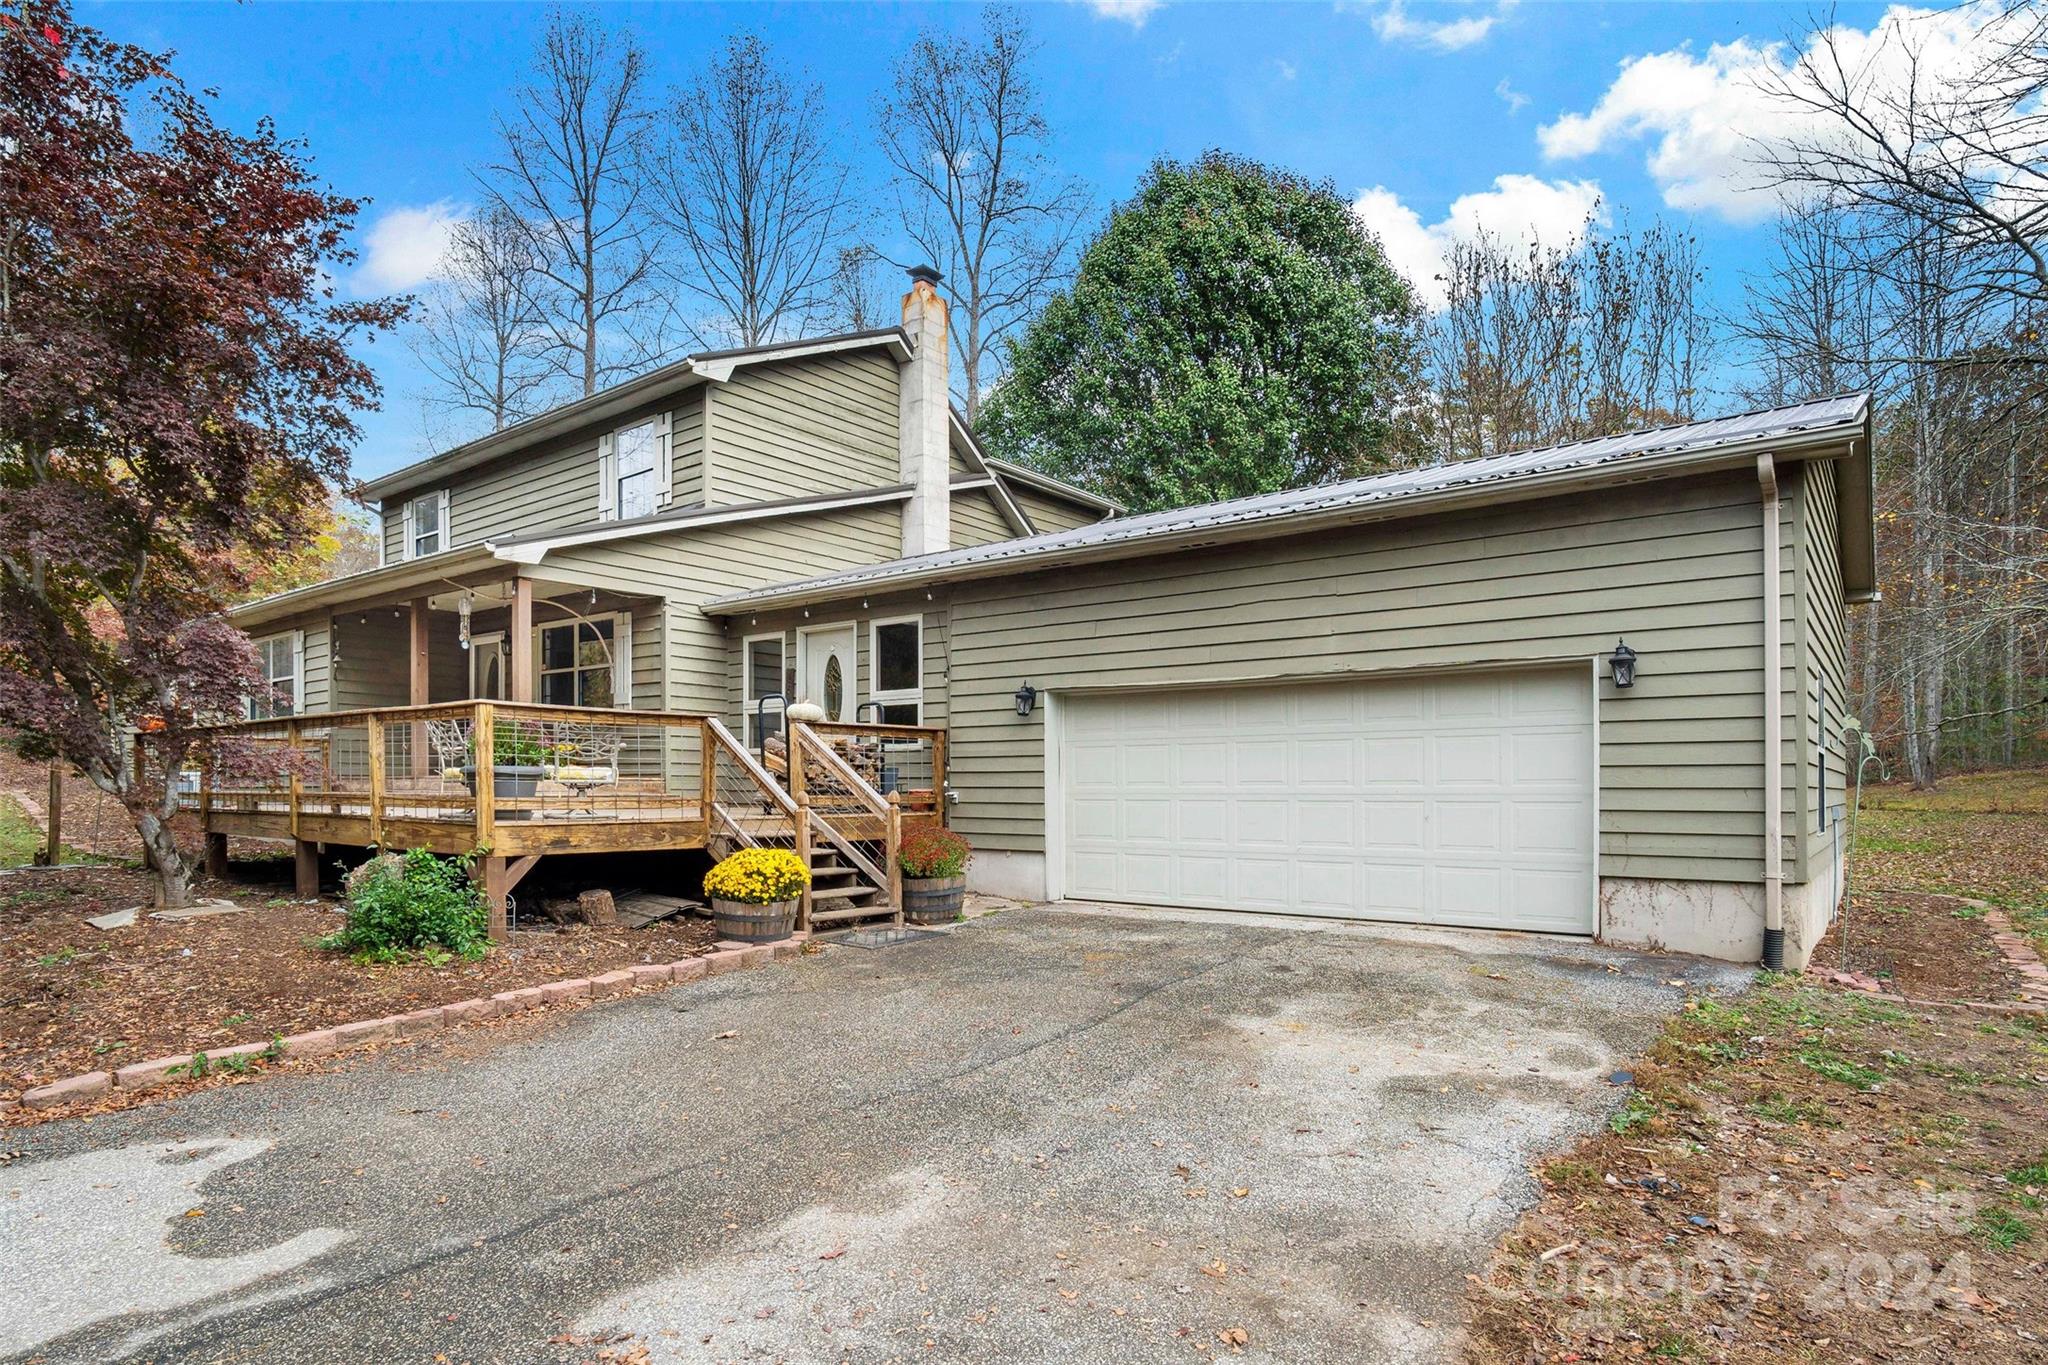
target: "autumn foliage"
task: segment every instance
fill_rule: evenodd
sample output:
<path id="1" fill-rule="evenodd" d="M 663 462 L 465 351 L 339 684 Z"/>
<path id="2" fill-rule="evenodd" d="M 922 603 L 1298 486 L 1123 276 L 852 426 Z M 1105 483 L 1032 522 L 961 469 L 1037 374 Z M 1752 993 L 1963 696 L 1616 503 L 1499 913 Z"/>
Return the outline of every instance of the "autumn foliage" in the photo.
<path id="1" fill-rule="evenodd" d="M 61 756 L 124 803 L 173 902 L 186 896 L 186 873 L 166 826 L 172 807 L 164 775 L 183 763 L 197 725 L 233 713 L 255 681 L 250 643 L 218 615 L 261 567 L 295 556 L 329 521 L 329 487 L 345 478 L 356 412 L 375 403 L 377 386 L 349 343 L 398 319 L 396 302 L 337 302 L 330 281 L 353 256 L 345 242 L 358 206 L 317 183 L 303 150 L 263 123 L 246 136 L 216 125 L 205 97 L 184 87 L 161 57 L 74 25 L 64 3 L 0 4 L 0 708 L 29 757 Z M 150 760 L 139 783 L 126 756 L 127 736 L 142 716 L 161 721 L 143 738 Z"/>

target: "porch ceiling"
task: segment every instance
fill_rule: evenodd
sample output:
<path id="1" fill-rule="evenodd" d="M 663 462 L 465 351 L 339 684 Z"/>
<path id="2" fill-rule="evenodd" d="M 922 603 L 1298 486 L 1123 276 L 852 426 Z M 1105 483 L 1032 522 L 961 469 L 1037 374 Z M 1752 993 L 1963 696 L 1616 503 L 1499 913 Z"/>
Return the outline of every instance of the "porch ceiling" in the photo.
<path id="1" fill-rule="evenodd" d="M 350 612 L 402 607 L 424 597 L 433 611 L 454 611 L 462 595 L 470 595 L 474 610 L 488 610 L 510 604 L 514 580 L 523 576 L 532 581 L 536 599 L 565 598 L 589 593 L 591 585 L 562 578 L 539 576 L 497 557 L 485 546 L 475 546 L 359 573 L 268 598 L 230 610 L 229 621 L 246 632 L 313 613 Z"/>

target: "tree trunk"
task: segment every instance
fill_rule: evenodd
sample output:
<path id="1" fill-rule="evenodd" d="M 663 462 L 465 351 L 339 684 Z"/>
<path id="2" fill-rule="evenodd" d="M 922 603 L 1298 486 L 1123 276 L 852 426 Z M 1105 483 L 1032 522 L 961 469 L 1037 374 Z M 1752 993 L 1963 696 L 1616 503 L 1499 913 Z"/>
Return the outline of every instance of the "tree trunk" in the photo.
<path id="1" fill-rule="evenodd" d="M 169 824 L 152 811 L 138 809 L 135 813 L 138 832 L 142 837 L 146 860 L 155 872 L 159 886 L 159 901 L 164 908 L 184 908 L 192 903 L 192 878 Z"/>

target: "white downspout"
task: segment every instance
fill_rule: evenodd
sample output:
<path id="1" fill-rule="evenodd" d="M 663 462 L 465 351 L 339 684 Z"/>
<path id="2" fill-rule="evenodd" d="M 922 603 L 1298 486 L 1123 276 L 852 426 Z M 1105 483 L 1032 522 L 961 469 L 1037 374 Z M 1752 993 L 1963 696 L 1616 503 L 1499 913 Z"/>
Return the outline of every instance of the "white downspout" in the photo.
<path id="1" fill-rule="evenodd" d="M 1779 488 L 1773 457 L 1764 453 L 1756 460 L 1762 506 L 1763 648 L 1763 770 L 1764 792 L 1763 868 L 1765 907 L 1762 964 L 1766 970 L 1781 971 L 1784 965 L 1783 879 L 1781 537 Z"/>

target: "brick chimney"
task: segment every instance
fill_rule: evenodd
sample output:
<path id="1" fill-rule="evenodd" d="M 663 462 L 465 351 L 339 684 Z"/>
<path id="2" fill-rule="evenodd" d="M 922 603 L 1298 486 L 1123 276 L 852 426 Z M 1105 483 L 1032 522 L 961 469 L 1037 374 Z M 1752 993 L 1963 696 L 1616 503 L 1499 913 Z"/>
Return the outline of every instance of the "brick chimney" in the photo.
<path id="1" fill-rule="evenodd" d="M 950 479 L 948 306 L 937 288 L 942 276 L 930 266 L 917 266 L 908 271 L 912 284 L 902 303 L 902 325 L 911 340 L 913 355 L 903 368 L 900 387 L 899 439 L 901 479 L 914 490 L 903 512 L 901 547 L 905 557 L 940 552 L 950 548 Z"/>

